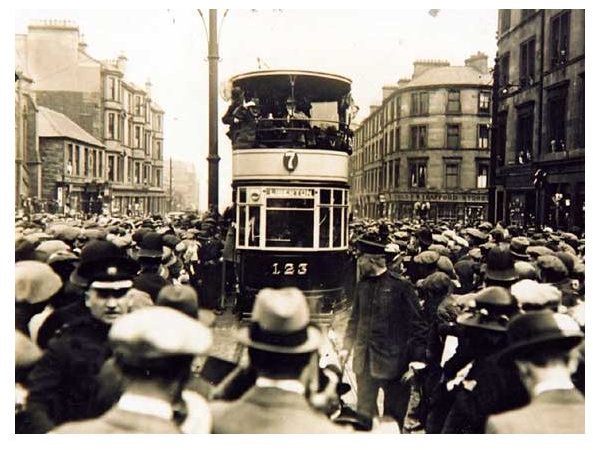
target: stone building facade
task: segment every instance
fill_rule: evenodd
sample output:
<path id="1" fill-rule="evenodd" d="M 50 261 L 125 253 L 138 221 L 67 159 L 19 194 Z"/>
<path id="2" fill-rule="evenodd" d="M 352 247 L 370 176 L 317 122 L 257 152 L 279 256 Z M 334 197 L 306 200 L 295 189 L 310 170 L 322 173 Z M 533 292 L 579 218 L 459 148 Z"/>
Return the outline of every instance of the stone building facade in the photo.
<path id="1" fill-rule="evenodd" d="M 198 180 L 194 164 L 187 161 L 169 159 L 164 161 L 164 187 L 167 195 L 171 195 L 171 210 L 176 211 L 197 211 L 199 208 L 199 187 Z"/>
<path id="2" fill-rule="evenodd" d="M 518 10 L 499 10 L 497 73 L 498 77 L 497 98 L 494 124 L 496 131 L 495 148 L 496 174 L 495 219 L 522 226 L 543 224 L 565 229 L 575 226 L 584 227 L 585 175 L 585 11 L 556 9 Z M 536 172 L 542 177 L 538 182 Z"/>
<path id="3" fill-rule="evenodd" d="M 111 213 L 128 213 L 139 215 L 165 212 L 167 205 L 163 184 L 163 123 L 164 111 L 152 99 L 150 82 L 141 88 L 124 79 L 126 59 L 123 55 L 112 61 L 99 61 L 88 54 L 77 25 L 63 21 L 45 21 L 29 25 L 27 35 L 16 35 L 16 65 L 34 81 L 34 92 L 37 104 L 63 114 L 104 145 L 105 181 L 99 178 L 90 180 L 97 185 L 107 182 L 107 188 L 110 193 L 108 208 Z M 63 182 L 58 178 L 54 183 Z"/>
<path id="4" fill-rule="evenodd" d="M 422 216 L 428 219 L 471 222 L 483 219 L 486 213 L 490 147 L 491 79 L 486 55 L 479 53 L 465 60 L 465 66 L 451 66 L 447 61 L 416 61 L 411 79 L 400 79 L 396 85 L 383 87 L 383 100 L 380 106 L 372 106 L 370 115 L 363 120 L 355 132 L 353 151 L 350 167 L 351 201 L 354 217 L 388 217 L 392 219 L 412 218 Z"/>

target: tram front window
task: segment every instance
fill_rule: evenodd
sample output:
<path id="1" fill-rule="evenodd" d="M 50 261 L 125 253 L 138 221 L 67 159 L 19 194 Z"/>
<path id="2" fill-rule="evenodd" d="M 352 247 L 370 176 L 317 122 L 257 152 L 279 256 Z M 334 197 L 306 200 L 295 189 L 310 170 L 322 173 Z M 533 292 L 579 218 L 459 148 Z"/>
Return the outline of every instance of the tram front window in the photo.
<path id="1" fill-rule="evenodd" d="M 313 241 L 314 219 L 313 209 L 309 210 L 280 210 L 268 209 L 266 220 L 266 247 L 281 247 L 304 248 L 309 248 L 313 247 Z"/>

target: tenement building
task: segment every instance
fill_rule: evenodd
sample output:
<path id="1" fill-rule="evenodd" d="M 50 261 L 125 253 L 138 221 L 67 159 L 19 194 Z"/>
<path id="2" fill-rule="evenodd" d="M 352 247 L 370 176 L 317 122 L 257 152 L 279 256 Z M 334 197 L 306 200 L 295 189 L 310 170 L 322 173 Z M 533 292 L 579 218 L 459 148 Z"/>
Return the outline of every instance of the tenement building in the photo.
<path id="1" fill-rule="evenodd" d="M 585 10 L 512 10 L 499 10 L 496 102 L 498 106 L 492 121 L 496 131 L 494 154 L 496 165 L 495 219 L 522 226 L 547 225 L 557 228 L 584 227 L 585 187 Z"/>
<path id="2" fill-rule="evenodd" d="M 436 220 L 460 221 L 470 222 L 484 219 L 487 212 L 487 202 L 490 147 L 491 81 L 487 55 L 479 52 L 465 60 L 465 66 L 453 66 L 447 61 L 416 61 L 411 79 L 400 79 L 396 85 L 383 87 L 383 100 L 380 106 L 373 106 L 369 116 L 362 121 L 355 133 L 351 167 L 352 208 L 355 217 L 388 217 L 394 219 L 421 217 Z"/>
<path id="3" fill-rule="evenodd" d="M 27 190 L 48 211 L 58 205 L 65 212 L 70 204 L 71 212 L 91 213 L 89 198 L 101 198 L 102 210 L 113 214 L 126 213 L 139 215 L 164 212 L 168 204 L 163 186 L 163 111 L 152 98 L 150 81 L 140 88 L 124 78 L 126 58 L 122 55 L 115 60 L 100 61 L 89 55 L 77 25 L 64 21 L 51 20 L 30 24 L 26 34 L 16 36 L 15 62 L 18 71 L 33 82 L 31 89 L 36 108 L 45 107 L 42 118 L 45 122 L 63 116 L 80 128 L 76 135 L 81 138 L 80 130 L 86 132 L 84 142 L 91 147 L 63 139 L 64 144 L 61 170 L 40 171 L 41 177 L 54 177 L 31 183 L 40 186 L 37 190 Z M 32 142 L 31 147 L 43 151 L 38 142 Z M 56 152 L 55 136 L 51 148 Z M 65 127 L 66 121 L 60 120 L 61 125 Z M 37 159 L 45 160 L 41 153 Z"/>

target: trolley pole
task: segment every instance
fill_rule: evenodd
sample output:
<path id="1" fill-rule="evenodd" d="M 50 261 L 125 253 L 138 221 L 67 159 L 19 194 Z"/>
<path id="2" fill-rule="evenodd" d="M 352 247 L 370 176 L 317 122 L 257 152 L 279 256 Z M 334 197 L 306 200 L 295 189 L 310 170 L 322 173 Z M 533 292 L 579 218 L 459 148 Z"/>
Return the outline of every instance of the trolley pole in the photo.
<path id="1" fill-rule="evenodd" d="M 212 209 L 216 214 L 218 211 L 218 172 L 220 157 L 218 154 L 218 67 L 219 56 L 218 54 L 217 9 L 209 9 L 208 47 L 209 79 L 209 141 L 208 168 L 208 210 Z"/>

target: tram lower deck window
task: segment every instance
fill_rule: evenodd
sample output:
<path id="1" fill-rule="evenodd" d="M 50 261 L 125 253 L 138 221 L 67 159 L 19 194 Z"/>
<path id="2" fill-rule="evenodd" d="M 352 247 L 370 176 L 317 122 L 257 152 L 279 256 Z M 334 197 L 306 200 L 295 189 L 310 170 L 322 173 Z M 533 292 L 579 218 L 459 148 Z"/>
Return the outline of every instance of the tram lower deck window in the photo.
<path id="1" fill-rule="evenodd" d="M 313 231 L 314 217 L 313 210 L 278 210 L 268 209 L 266 220 L 266 247 L 285 247 L 308 248 L 313 247 Z"/>

